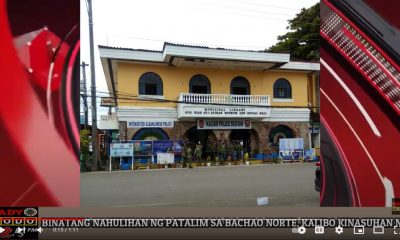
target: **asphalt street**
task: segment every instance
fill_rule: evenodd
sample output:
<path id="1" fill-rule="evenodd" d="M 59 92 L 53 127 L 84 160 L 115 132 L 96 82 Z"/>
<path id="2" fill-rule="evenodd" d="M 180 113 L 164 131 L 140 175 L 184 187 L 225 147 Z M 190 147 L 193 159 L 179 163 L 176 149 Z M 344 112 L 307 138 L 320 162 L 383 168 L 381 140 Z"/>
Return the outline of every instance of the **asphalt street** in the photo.
<path id="1" fill-rule="evenodd" d="M 314 163 L 289 163 L 287 164 L 265 164 L 245 166 L 201 167 L 190 169 L 184 168 L 160 169 L 133 171 L 93 172 L 81 173 L 81 206 L 92 207 L 246 207 L 257 206 L 257 197 L 268 197 L 268 206 L 308 206 L 312 207 L 319 206 L 319 193 L 314 190 L 314 173 L 316 167 Z"/>

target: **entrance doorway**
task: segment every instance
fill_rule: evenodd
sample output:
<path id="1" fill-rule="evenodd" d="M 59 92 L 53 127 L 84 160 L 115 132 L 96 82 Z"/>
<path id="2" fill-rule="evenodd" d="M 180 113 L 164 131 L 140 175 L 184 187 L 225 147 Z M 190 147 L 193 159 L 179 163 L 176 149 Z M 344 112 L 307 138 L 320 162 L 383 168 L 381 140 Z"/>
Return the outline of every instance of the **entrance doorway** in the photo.
<path id="1" fill-rule="evenodd" d="M 211 130 L 198 130 L 196 125 L 193 127 L 187 130 L 186 134 L 185 134 L 193 150 L 194 150 L 199 141 L 202 145 L 203 146 L 202 151 L 202 157 L 203 159 L 207 158 L 206 153 L 208 142 L 209 140 L 216 141 L 215 133 Z"/>
<path id="2" fill-rule="evenodd" d="M 246 152 L 250 152 L 251 150 L 251 138 L 250 140 L 251 134 L 251 130 L 249 129 L 235 129 L 233 130 L 232 130 L 229 138 L 231 143 L 236 142 L 243 142 L 243 151 Z"/>

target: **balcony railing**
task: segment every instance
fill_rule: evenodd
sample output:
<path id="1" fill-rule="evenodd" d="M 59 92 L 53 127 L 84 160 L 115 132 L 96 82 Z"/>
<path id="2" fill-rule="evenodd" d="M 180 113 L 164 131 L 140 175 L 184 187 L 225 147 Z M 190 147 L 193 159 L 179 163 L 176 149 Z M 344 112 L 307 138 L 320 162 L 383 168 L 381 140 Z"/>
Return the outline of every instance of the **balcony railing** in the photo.
<path id="1" fill-rule="evenodd" d="M 181 93 L 178 100 L 186 104 L 192 104 L 190 103 L 199 104 L 203 103 L 206 104 L 216 104 L 239 105 L 258 105 L 258 106 L 262 105 L 269 106 L 270 104 L 270 96 L 266 95 L 243 95 L 221 94 L 205 94 L 185 93 Z"/>

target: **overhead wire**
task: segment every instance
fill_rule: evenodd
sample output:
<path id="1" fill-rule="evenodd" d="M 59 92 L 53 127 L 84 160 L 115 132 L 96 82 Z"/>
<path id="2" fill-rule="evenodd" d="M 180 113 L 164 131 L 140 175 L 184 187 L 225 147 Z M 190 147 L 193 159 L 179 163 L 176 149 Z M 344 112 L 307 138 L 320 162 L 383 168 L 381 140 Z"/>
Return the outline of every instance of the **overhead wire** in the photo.
<path id="1" fill-rule="evenodd" d="M 288 21 L 288 19 L 272 18 L 267 17 L 259 15 L 252 15 L 243 13 L 228 11 L 222 11 L 218 9 L 207 7 L 209 8 L 204 8 L 204 6 L 200 6 L 200 8 L 215 12 L 221 13 L 227 15 L 234 16 L 238 16 L 254 18 L 269 20 L 276 21 Z M 189 7 L 194 8 L 198 10 L 199 6 L 189 5 L 194 3 L 189 1 L 187 2 L 186 1 L 184 5 L 185 5 Z M 188 3 L 190 4 L 187 4 Z"/>
<path id="2" fill-rule="evenodd" d="M 230 2 L 234 2 L 247 4 L 259 6 L 271 7 L 276 8 L 289 10 L 294 11 L 298 11 L 298 9 L 285 7 L 274 5 L 262 3 L 258 3 L 249 1 L 237 0 L 229 0 Z"/>
<path id="3" fill-rule="evenodd" d="M 261 10 L 257 9 L 250 9 L 241 7 L 233 6 L 234 5 L 219 4 L 214 1 L 212 2 L 200 1 L 196 1 L 192 3 L 202 3 L 207 5 L 208 6 L 214 6 L 228 8 L 235 9 L 237 10 L 250 12 L 254 13 L 254 12 L 271 15 L 290 16 L 292 16 L 292 14 L 283 13 L 266 11 Z"/>

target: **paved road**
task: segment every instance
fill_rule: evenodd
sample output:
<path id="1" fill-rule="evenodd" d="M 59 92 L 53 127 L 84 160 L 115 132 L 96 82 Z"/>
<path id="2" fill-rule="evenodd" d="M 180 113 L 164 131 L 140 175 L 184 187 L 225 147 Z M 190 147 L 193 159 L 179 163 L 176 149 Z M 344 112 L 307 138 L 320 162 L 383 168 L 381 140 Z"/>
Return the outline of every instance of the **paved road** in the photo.
<path id="1" fill-rule="evenodd" d="M 81 173 L 81 206 L 134 207 L 246 207 L 257 206 L 257 197 L 269 197 L 269 206 L 319 206 L 319 193 L 314 190 L 314 178 L 315 164 L 309 163 L 294 163 L 290 164 L 268 164 L 245 166 L 201 167 L 190 169 L 162 169 L 134 171 L 136 172 L 126 171 Z"/>

